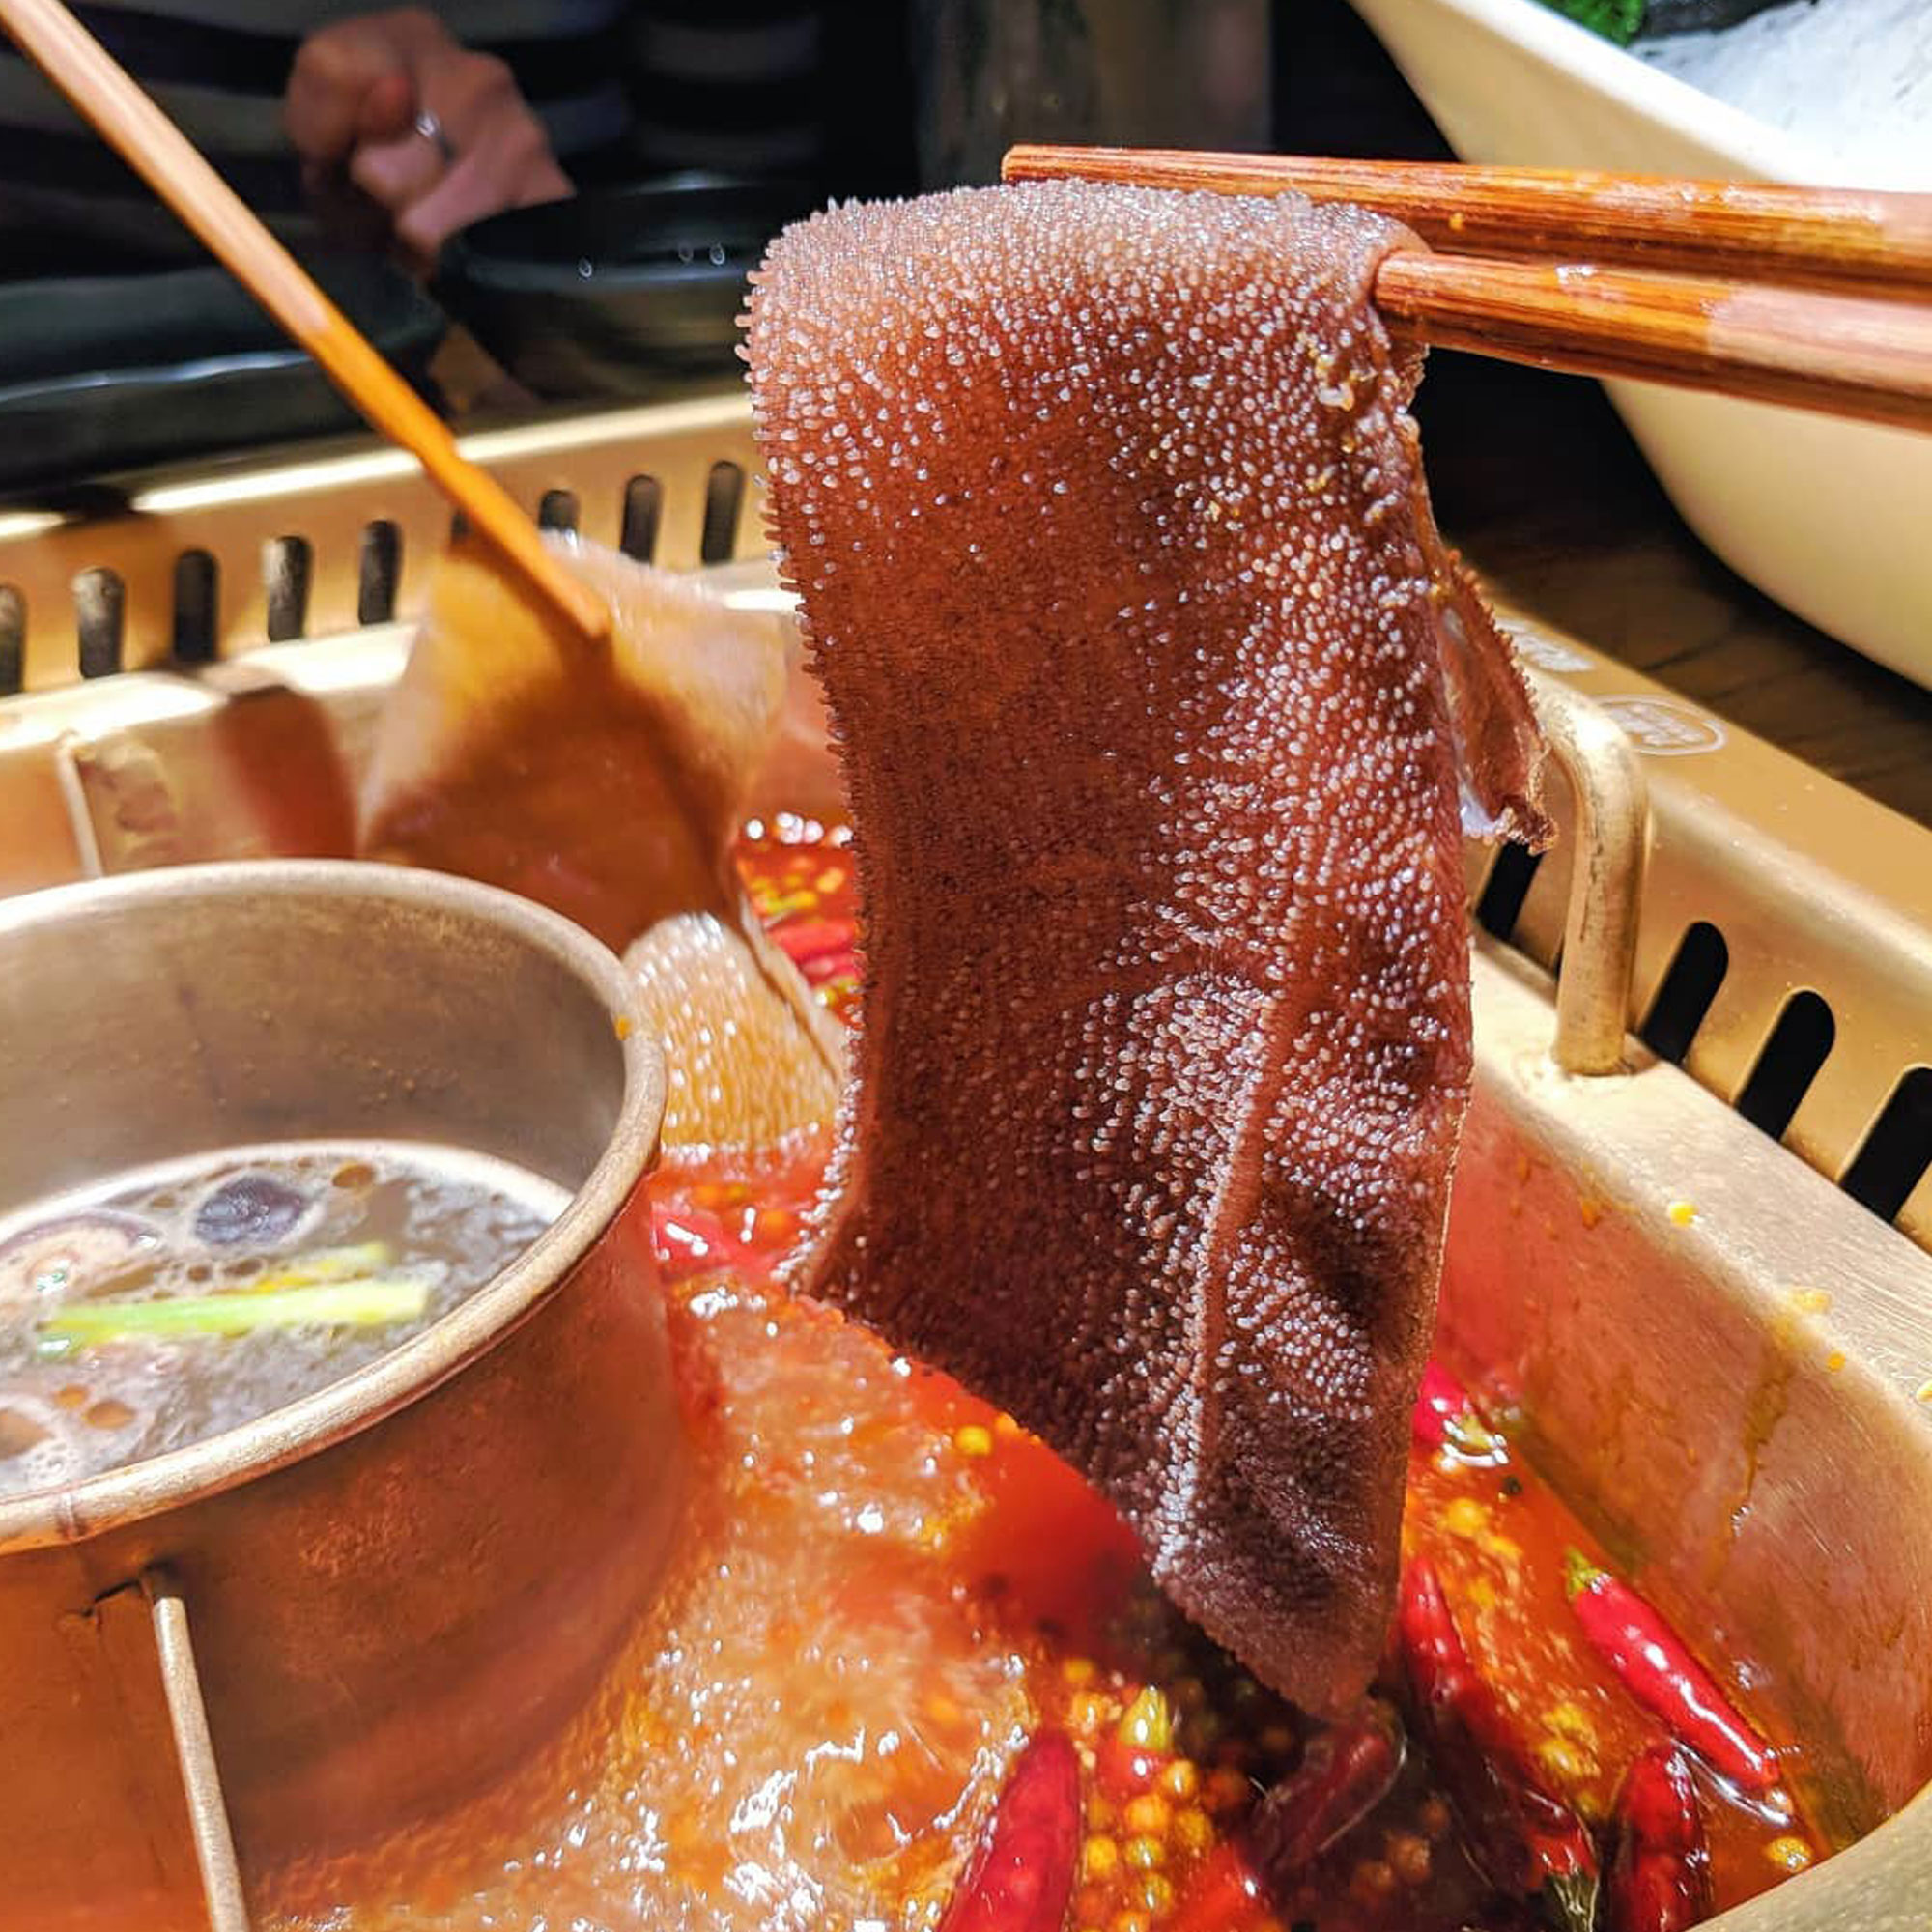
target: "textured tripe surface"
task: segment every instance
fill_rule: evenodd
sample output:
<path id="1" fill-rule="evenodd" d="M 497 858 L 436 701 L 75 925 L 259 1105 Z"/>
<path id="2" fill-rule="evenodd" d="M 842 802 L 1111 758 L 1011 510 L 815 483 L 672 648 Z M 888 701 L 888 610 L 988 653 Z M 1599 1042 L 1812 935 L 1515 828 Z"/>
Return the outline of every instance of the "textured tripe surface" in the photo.
<path id="1" fill-rule="evenodd" d="M 1367 298 L 1377 264 L 1406 233 L 1356 211 L 1055 183 L 832 211 L 777 242 L 751 305 L 750 357 L 776 526 L 845 757 L 864 905 L 865 1017 L 828 1206 L 799 1278 L 1011 1410 L 1104 1487 L 1130 1518 L 1176 1600 L 1276 1688 L 1318 1710 L 1356 1692 L 1373 1671 L 1394 1579 L 1407 1413 L 1431 1328 L 1449 1180 L 1471 1065 L 1456 731 L 1486 815 L 1537 836 L 1534 726 L 1507 648 L 1434 537 L 1406 407 L 1420 362 L 1394 356 Z"/>

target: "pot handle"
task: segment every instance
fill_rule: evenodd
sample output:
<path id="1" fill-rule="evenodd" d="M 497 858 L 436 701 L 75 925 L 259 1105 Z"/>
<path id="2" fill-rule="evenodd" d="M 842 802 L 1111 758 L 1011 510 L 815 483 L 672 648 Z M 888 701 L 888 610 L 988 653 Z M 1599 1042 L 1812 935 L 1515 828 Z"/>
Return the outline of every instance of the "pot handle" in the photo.
<path id="1" fill-rule="evenodd" d="M 1624 1071 L 1624 1046 L 1651 823 L 1644 773 L 1626 734 L 1604 709 L 1576 690 L 1524 665 L 1536 714 L 1573 801 L 1568 829 L 1573 847 L 1570 892 L 1556 991 L 1556 1023 L 1550 1057 L 1565 1073 L 1594 1077 Z"/>
<path id="2" fill-rule="evenodd" d="M 250 1923 L 193 1650 L 185 1601 L 164 1570 L 151 1569 L 142 1574 L 141 1588 L 150 1607 L 160 1675 L 185 1792 L 211 1932 L 250 1932 Z"/>

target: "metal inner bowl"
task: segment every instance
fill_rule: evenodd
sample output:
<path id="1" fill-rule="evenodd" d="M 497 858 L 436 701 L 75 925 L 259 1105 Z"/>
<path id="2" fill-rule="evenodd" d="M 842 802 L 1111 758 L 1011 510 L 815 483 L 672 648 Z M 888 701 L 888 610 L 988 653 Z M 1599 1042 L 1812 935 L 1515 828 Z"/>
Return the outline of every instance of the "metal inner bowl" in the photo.
<path id="1" fill-rule="evenodd" d="M 71 1486 L 0 1501 L 0 1893 L 19 1923 L 204 1922 L 147 1604 L 164 1591 L 185 1605 L 213 1747 L 244 1873 L 430 1817 L 529 1754 L 574 1712 L 655 1588 L 674 1526 L 683 1451 L 640 1184 L 655 1157 L 665 1084 L 657 1050 L 628 1027 L 626 980 L 612 956 L 567 922 L 502 893 L 428 873 L 332 862 L 289 861 L 190 867 L 43 893 L 0 907 L 0 1210 L 171 1156 L 285 1138 L 424 1140 L 501 1156 L 572 1190 L 569 1207 L 508 1268 L 422 1333 L 330 1387 L 207 1440 Z"/>

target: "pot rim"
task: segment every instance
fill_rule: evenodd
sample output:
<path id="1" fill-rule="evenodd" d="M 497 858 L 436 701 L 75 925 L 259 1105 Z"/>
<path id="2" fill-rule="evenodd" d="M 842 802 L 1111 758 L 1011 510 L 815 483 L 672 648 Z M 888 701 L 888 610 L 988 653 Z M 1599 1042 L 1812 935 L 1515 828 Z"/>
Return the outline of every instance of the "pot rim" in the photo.
<path id="1" fill-rule="evenodd" d="M 0 936 L 86 914 L 89 909 L 189 894 L 202 897 L 270 899 L 327 893 L 486 920 L 560 964 L 607 1007 L 623 1060 L 622 1104 L 603 1151 L 557 1219 L 502 1270 L 422 1332 L 334 1383 L 210 1437 L 72 1484 L 0 1500 L 0 1554 L 81 1542 L 226 1492 L 343 1441 L 424 1397 L 487 1351 L 558 1290 L 605 1234 L 656 1163 L 667 1084 L 661 1052 L 635 1021 L 629 980 L 615 954 L 573 922 L 513 893 L 447 874 L 367 860 L 220 861 L 169 867 L 38 891 L 0 904 Z"/>

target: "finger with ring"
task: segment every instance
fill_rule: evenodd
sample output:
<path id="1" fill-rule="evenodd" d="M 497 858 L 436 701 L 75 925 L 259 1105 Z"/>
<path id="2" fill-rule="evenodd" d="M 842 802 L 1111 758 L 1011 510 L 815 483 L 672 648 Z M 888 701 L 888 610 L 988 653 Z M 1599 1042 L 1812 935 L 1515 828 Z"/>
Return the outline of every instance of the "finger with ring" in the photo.
<path id="1" fill-rule="evenodd" d="M 413 121 L 413 132 L 436 148 L 445 163 L 453 163 L 458 157 L 458 153 L 441 121 L 433 111 L 425 109 L 416 114 Z"/>

